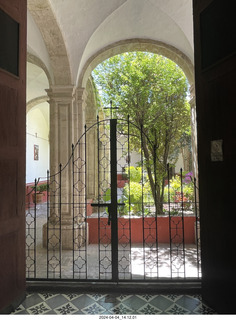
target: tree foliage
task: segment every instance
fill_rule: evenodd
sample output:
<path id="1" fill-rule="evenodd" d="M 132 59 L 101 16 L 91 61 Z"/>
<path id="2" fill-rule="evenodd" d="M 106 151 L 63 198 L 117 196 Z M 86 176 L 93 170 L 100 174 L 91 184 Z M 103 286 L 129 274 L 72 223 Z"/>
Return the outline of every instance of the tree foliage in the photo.
<path id="1" fill-rule="evenodd" d="M 164 181 L 168 161 L 184 133 L 189 131 L 190 125 L 190 108 L 187 100 L 188 84 L 185 76 L 182 70 L 172 61 L 162 56 L 145 52 L 130 52 L 115 56 L 103 62 L 93 71 L 93 75 L 95 83 L 98 87 L 103 105 L 108 105 L 111 99 L 118 109 L 116 113 L 119 117 L 128 118 L 143 132 L 143 151 L 145 160 L 145 164 L 149 179 L 152 192 L 158 214 L 162 212 L 163 197 L 164 191 Z M 140 148 L 140 143 L 137 138 L 138 134 L 134 132 L 132 134 L 132 149 L 138 151 Z"/>

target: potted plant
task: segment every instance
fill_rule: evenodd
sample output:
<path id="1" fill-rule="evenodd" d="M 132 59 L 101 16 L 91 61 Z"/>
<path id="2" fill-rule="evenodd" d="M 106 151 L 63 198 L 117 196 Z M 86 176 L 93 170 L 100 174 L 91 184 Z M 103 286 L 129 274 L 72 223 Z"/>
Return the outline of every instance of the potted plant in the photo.
<path id="1" fill-rule="evenodd" d="M 42 202 L 42 199 L 45 191 L 47 191 L 47 185 L 45 182 L 44 184 L 38 185 L 36 187 L 36 193 L 35 191 L 35 187 L 31 187 L 34 189 L 32 193 L 32 197 L 33 203 L 38 203 Z"/>

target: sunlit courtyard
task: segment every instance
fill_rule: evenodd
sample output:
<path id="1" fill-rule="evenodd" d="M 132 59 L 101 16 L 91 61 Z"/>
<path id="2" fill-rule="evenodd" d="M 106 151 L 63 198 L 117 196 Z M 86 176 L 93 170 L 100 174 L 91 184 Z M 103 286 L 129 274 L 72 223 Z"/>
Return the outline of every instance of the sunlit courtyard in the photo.
<path id="1" fill-rule="evenodd" d="M 77 250 L 48 250 L 43 247 L 43 225 L 47 222 L 46 203 L 36 205 L 36 221 L 33 221 L 36 228 L 36 237 L 35 248 L 31 231 L 31 236 L 28 228 L 25 232 L 28 233 L 27 239 L 26 254 L 27 278 L 32 279 L 60 278 L 65 279 L 89 280 L 93 281 L 98 280 L 112 280 L 112 251 L 111 244 L 91 244 L 87 243 Z M 118 244 L 118 280 L 155 280 L 168 278 L 200 278 L 201 275 L 199 255 L 196 244 L 186 244 L 184 247 L 179 244 L 159 243 L 148 244 L 144 243 Z M 32 226 L 32 217 L 28 212 L 26 219 L 28 221 L 27 226 Z M 31 212 L 35 209 L 31 207 Z"/>

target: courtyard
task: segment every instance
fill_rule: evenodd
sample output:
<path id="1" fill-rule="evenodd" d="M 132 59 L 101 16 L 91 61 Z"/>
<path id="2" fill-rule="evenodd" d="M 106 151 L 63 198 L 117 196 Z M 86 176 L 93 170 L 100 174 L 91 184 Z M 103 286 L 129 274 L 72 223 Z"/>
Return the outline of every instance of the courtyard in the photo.
<path id="1" fill-rule="evenodd" d="M 76 279 L 80 281 L 89 280 L 93 281 L 100 280 L 108 281 L 112 279 L 112 249 L 110 243 L 90 243 L 87 241 L 85 245 L 76 250 L 61 250 L 57 247 L 47 251 L 47 248 L 43 247 L 43 226 L 47 221 L 47 202 L 37 204 L 35 217 L 34 214 L 34 207 L 30 207 L 26 213 L 26 277 L 29 279 L 49 279 L 53 278 L 70 279 Z M 201 278 L 201 274 L 199 249 L 195 243 L 184 244 L 178 243 L 118 243 L 118 276 L 119 280 L 126 280 L 143 281 L 175 278 L 190 279 L 197 279 Z"/>

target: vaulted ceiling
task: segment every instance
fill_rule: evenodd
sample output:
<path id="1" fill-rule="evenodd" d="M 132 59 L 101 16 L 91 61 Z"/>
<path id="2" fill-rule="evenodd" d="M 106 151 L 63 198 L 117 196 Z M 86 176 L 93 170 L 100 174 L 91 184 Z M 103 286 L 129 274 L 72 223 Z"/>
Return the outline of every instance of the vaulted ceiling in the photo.
<path id="1" fill-rule="evenodd" d="M 91 59 L 107 48 L 111 48 L 116 44 L 128 43 L 134 39 L 146 43 L 160 43 L 177 50 L 179 54 L 192 63 L 194 58 L 193 41 L 192 6 L 192 0 L 28 0 L 28 54 L 32 56 L 37 60 L 36 65 L 43 69 L 48 79 L 45 84 L 47 89 L 50 83 L 60 85 L 76 85 L 79 78 Z M 28 66 L 28 85 L 32 88 L 34 83 L 37 87 L 37 78 L 41 89 L 43 75 L 35 75 L 36 69 L 31 62 Z M 27 96 L 34 99 L 33 92 Z M 113 54 L 110 49 L 108 55 Z"/>

